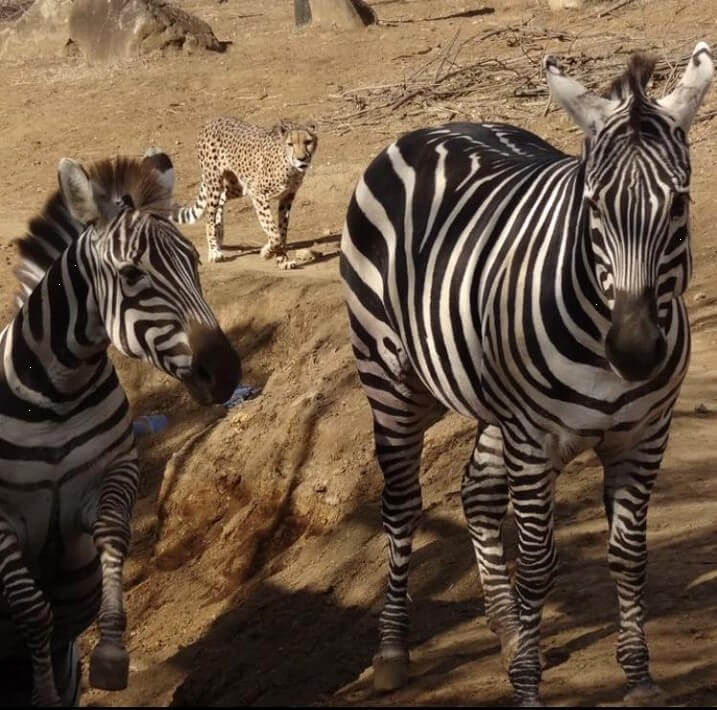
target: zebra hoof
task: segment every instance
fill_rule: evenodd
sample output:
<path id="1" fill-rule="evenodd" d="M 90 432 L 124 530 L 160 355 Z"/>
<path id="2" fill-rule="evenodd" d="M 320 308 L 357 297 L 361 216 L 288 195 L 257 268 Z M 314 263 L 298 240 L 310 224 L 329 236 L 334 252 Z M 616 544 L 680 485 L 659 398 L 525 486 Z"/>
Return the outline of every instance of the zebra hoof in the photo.
<path id="1" fill-rule="evenodd" d="M 53 694 L 49 694 L 45 697 L 36 696 L 33 691 L 32 700 L 32 707 L 62 707 L 63 704 L 59 696 L 56 692 Z"/>
<path id="2" fill-rule="evenodd" d="M 398 689 L 406 685 L 408 681 L 409 657 L 408 653 L 401 649 L 392 648 L 380 650 L 373 658 L 374 682 L 374 689 L 379 692 L 386 692 Z"/>
<path id="3" fill-rule="evenodd" d="M 637 685 L 628 690 L 624 697 L 623 702 L 625 706 L 650 707 L 650 706 L 661 707 L 665 705 L 666 695 L 658 685 L 651 681 L 647 681 Z"/>
<path id="4" fill-rule="evenodd" d="M 128 683 L 129 655 L 125 649 L 108 643 L 99 643 L 91 654 L 89 676 L 90 686 L 94 688 L 113 691 L 125 689 Z"/>

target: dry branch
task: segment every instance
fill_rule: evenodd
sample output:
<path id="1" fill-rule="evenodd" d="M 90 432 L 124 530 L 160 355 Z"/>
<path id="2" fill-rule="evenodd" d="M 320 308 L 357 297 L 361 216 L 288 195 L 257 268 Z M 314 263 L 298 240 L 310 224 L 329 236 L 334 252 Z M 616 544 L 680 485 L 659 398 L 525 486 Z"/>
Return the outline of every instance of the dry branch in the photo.
<path id="1" fill-rule="evenodd" d="M 480 119 L 524 120 L 526 110 L 533 114 L 546 116 L 550 111 L 547 88 L 542 71 L 542 57 L 558 42 L 569 43 L 570 50 L 559 55 L 566 71 L 591 89 L 601 92 L 625 69 L 629 53 L 640 50 L 659 56 L 650 88 L 657 96 L 672 89 L 689 60 L 685 39 L 674 39 L 671 48 L 637 45 L 634 39 L 617 33 L 600 35 L 597 43 L 594 27 L 572 27 L 571 32 L 533 26 L 530 19 L 518 25 L 485 29 L 464 39 L 460 39 L 460 30 L 442 47 L 431 50 L 423 60 L 410 66 L 403 78 L 383 84 L 340 89 L 335 98 L 350 102 L 352 111 L 338 109 L 335 116 L 326 117 L 325 124 L 343 132 L 350 130 L 348 126 L 366 125 L 379 126 L 391 121 L 399 122 L 413 116 L 425 115 L 426 122 L 434 123 L 437 115 L 447 120 L 474 120 L 477 115 Z M 488 41 L 492 42 L 489 59 L 478 46 Z M 422 51 L 412 56 L 425 56 L 426 52 Z M 536 111 L 536 98 L 542 108 Z"/>

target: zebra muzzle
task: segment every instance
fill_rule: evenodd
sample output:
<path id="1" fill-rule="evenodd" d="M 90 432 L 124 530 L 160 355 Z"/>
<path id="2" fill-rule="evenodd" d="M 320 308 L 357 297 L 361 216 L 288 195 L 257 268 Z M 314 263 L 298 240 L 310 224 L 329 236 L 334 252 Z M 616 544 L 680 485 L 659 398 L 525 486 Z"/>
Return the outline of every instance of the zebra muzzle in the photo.
<path id="1" fill-rule="evenodd" d="M 236 388 L 241 376 L 241 365 L 239 355 L 219 327 L 210 327 L 194 323 L 189 329 L 189 343 L 192 353 L 192 364 L 190 372 L 183 379 L 184 385 L 195 400 L 204 405 L 223 403 L 229 399 Z"/>
<path id="2" fill-rule="evenodd" d="M 606 336 L 605 345 L 607 359 L 619 375 L 629 381 L 648 380 L 659 370 L 667 354 L 667 343 L 664 335 L 658 324 L 656 299 L 653 293 L 648 291 L 636 296 L 630 293 L 617 291 L 612 312 L 612 324 Z"/>

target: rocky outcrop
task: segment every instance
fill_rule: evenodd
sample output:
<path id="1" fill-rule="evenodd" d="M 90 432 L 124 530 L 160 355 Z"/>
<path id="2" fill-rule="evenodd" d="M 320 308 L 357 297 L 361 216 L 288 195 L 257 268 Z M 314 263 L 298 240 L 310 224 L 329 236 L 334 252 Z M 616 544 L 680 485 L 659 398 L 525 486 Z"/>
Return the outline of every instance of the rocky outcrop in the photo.
<path id="1" fill-rule="evenodd" d="M 0 25 L 0 60 L 22 59 L 33 57 L 52 56 L 63 53 L 68 39 L 67 24 L 72 5 L 72 0 L 35 0 L 34 3 L 15 2 L 10 8 L 14 11 L 3 17 L 4 20 L 15 18 Z"/>
<path id="2" fill-rule="evenodd" d="M 88 59 L 104 61 L 131 57 L 170 47 L 182 48 L 187 50 L 202 49 L 221 52 L 225 50 L 229 42 L 218 40 L 207 23 L 164 0 L 108 0 L 101 2 L 94 0 L 74 0 L 69 20 L 69 36 Z"/>

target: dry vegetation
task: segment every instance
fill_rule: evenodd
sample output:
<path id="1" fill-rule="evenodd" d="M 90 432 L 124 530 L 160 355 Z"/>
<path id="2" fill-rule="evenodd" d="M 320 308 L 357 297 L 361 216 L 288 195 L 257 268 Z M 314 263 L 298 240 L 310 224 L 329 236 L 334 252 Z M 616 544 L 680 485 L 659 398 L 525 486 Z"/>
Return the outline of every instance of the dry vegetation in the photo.
<path id="1" fill-rule="evenodd" d="M 651 51 L 659 57 L 653 91 L 669 89 L 697 40 L 717 41 L 712 3 L 665 0 L 590 3 L 585 10 L 551 14 L 545 0 L 374 0 L 381 23 L 357 33 L 293 29 L 291 0 L 183 0 L 177 4 L 210 23 L 218 37 L 233 41 L 226 54 L 160 53 L 115 66 L 86 64 L 80 57 L 49 57 L 32 61 L 3 59 L 3 119 L 0 126 L 1 315 L 10 311 L 12 251 L 8 244 L 55 183 L 56 162 L 63 155 L 92 159 L 120 152 L 139 154 L 152 143 L 168 148 L 174 158 L 181 200 L 193 199 L 199 177 L 192 144 L 199 127 L 208 118 L 227 113 L 268 125 L 281 116 L 318 120 L 321 134 L 316 161 L 297 198 L 289 234 L 292 248 L 311 246 L 324 258 L 295 272 L 279 272 L 256 256 L 263 237 L 249 204 L 228 203 L 225 239 L 237 258 L 201 269 L 204 288 L 222 323 L 243 355 L 246 382 L 263 387 L 261 396 L 229 412 L 195 407 L 177 384 L 137 363 L 117 361 L 136 413 L 171 412 L 173 425 L 165 432 L 141 442 L 144 476 L 135 522 L 133 554 L 126 571 L 129 645 L 132 661 L 129 689 L 117 694 L 87 690 L 85 704 L 318 704 L 507 704 L 511 696 L 494 637 L 485 626 L 478 577 L 460 509 L 459 474 L 472 446 L 474 424 L 456 416 L 446 417 L 428 435 L 423 469 L 425 516 L 416 542 L 411 581 L 414 663 L 409 687 L 383 697 L 372 694 L 370 668 L 385 577 L 385 544 L 379 522 L 380 475 L 373 459 L 368 409 L 355 377 L 335 259 L 344 211 L 356 178 L 376 152 L 399 132 L 449 119 L 506 120 L 531 129 L 565 150 L 578 151 L 580 138 L 565 115 L 549 104 L 539 68 L 542 54 L 553 53 L 590 87 L 605 88 L 633 50 Z M 716 704 L 717 594 L 715 500 L 717 381 L 717 240 L 711 227 L 717 217 L 713 190 L 717 90 L 713 89 L 692 131 L 695 277 L 688 296 L 695 340 L 691 371 L 676 412 L 671 443 L 650 511 L 649 634 L 655 675 L 676 704 Z M 611 704 L 620 700 L 623 680 L 615 659 L 616 625 L 614 589 L 606 570 L 600 472 L 589 454 L 570 464 L 558 483 L 558 540 L 563 564 L 544 621 L 544 699 L 551 704 Z M 203 225 L 186 230 L 204 254 Z M 95 640 L 91 630 L 82 639 L 85 652 Z"/>

